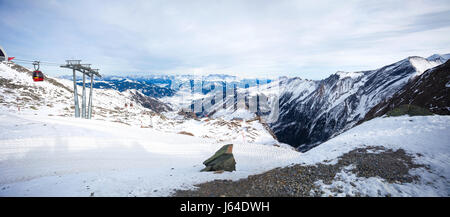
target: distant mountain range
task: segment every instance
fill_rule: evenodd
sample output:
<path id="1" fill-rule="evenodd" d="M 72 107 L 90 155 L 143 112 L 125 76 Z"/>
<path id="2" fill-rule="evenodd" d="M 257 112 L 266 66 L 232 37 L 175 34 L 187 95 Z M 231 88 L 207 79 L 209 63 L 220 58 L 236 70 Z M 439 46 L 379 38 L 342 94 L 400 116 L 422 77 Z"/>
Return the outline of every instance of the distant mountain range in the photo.
<path id="1" fill-rule="evenodd" d="M 106 76 L 100 79 L 95 79 L 94 88 L 107 89 L 113 89 L 122 92 L 126 90 L 139 90 L 145 95 L 157 98 L 168 97 L 173 96 L 175 92 L 179 91 L 181 89 L 190 89 L 191 92 L 196 92 L 204 94 L 208 93 L 216 87 L 227 85 L 235 85 L 242 88 L 254 86 L 259 84 L 259 80 L 264 80 L 264 82 L 270 81 L 270 79 L 259 79 L 241 78 L 234 76 L 222 74 L 212 74 L 210 75 L 158 75 L 136 76 L 127 76 L 123 77 L 115 76 Z M 77 76 L 77 84 L 82 85 L 82 76 Z M 60 78 L 72 80 L 72 76 L 67 75 L 65 76 L 61 76 Z"/>

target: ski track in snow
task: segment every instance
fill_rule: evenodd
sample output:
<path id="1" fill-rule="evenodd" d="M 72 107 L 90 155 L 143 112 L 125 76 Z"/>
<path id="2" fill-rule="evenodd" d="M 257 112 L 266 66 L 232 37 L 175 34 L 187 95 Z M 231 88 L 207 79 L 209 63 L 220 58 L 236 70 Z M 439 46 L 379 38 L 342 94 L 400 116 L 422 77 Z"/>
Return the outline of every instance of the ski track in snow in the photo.
<path id="1" fill-rule="evenodd" d="M 264 172 L 269 169 L 288 164 L 299 159 L 300 153 L 296 152 L 291 149 L 257 144 L 234 144 L 233 150 L 237 163 L 237 171 L 219 174 L 199 172 L 203 167 L 202 162 L 209 157 L 224 144 L 217 143 L 210 139 L 203 139 L 189 136 L 160 132 L 152 129 L 135 127 L 112 122 L 68 118 L 10 114 L 6 113 L 0 116 L 1 121 L 0 146 L 0 196 L 90 196 L 92 192 L 97 196 L 167 196 L 176 188 L 192 188 L 194 184 L 217 179 L 237 179 L 246 177 L 251 174 Z"/>

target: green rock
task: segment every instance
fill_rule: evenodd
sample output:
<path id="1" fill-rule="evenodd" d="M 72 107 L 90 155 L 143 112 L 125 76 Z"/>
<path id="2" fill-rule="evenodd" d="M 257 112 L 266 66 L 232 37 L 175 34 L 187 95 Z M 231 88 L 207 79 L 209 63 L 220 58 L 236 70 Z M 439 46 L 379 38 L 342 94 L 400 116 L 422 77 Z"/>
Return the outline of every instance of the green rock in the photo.
<path id="1" fill-rule="evenodd" d="M 227 144 L 229 145 L 225 145 L 217 151 L 214 155 L 203 162 L 203 163 L 206 167 L 200 171 L 221 171 L 219 170 L 228 171 L 234 171 L 236 163 L 234 157 L 232 153 L 232 149 L 233 145 L 231 144 Z"/>
<path id="2" fill-rule="evenodd" d="M 387 111 L 387 116 L 392 117 L 400 116 L 404 115 L 415 116 L 421 116 L 434 115 L 428 109 L 413 105 L 405 104 L 403 105 L 401 105 L 388 112 Z"/>

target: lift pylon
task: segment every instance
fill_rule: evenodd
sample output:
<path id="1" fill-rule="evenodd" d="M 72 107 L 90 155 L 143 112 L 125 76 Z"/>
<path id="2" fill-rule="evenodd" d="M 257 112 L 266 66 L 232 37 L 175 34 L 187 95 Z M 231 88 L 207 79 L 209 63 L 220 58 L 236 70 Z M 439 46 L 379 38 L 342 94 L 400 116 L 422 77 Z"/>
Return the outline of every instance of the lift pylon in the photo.
<path id="1" fill-rule="evenodd" d="M 81 113 L 81 117 L 90 119 L 92 112 L 92 102 L 93 82 L 94 76 L 101 77 L 97 69 L 92 69 L 89 64 L 81 64 L 81 60 L 66 60 L 66 64 L 59 67 L 71 69 L 73 70 L 74 93 L 75 116 L 76 117 L 80 117 L 80 111 L 78 97 L 76 79 L 76 71 L 82 72 L 83 76 L 82 99 Z M 89 104 L 86 110 L 86 101 L 85 78 L 86 74 L 91 78 L 91 83 L 89 100 Z"/>

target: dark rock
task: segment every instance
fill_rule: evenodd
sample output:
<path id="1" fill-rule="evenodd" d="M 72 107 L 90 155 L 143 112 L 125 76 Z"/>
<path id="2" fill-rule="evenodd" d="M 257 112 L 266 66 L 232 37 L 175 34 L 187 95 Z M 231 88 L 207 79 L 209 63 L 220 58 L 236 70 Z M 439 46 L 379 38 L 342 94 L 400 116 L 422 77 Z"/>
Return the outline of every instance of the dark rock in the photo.
<path id="1" fill-rule="evenodd" d="M 227 144 L 229 145 L 225 145 L 220 149 L 211 157 L 203 162 L 203 163 L 206 167 L 202 170 L 200 171 L 221 171 L 219 170 L 228 171 L 234 171 L 236 163 L 234 157 L 232 153 L 233 144 Z"/>
<path id="2" fill-rule="evenodd" d="M 139 92 L 140 91 L 131 91 L 132 99 L 141 104 L 142 106 L 151 110 L 158 113 L 170 111 L 172 111 L 172 108 L 166 104 L 159 100 L 150 96 L 148 96 Z"/>

